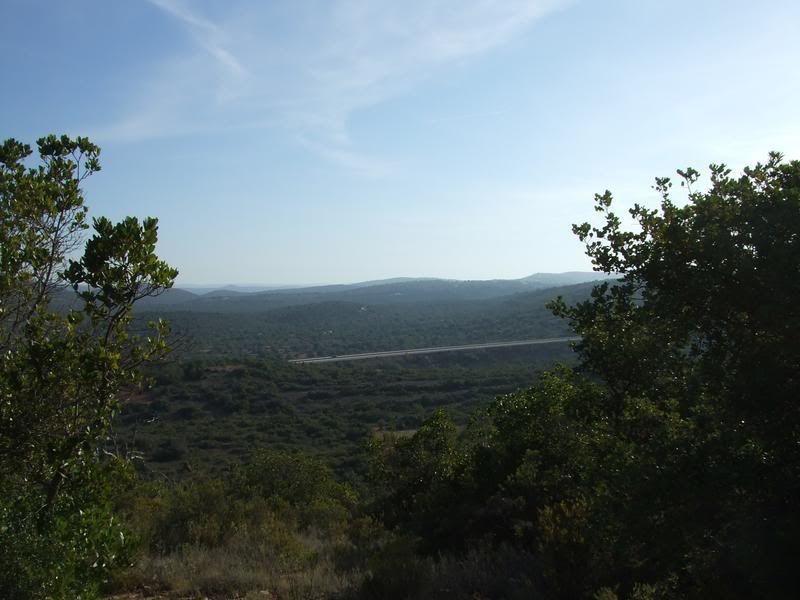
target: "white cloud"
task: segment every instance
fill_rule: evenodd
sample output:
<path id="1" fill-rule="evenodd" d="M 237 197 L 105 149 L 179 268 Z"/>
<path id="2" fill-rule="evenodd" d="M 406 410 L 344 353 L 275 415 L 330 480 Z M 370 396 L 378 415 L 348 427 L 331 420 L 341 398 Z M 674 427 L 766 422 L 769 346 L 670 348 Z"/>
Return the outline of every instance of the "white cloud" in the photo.
<path id="1" fill-rule="evenodd" d="M 154 69 L 151 81 L 133 82 L 137 91 L 122 118 L 94 134 L 101 139 L 133 140 L 216 130 L 271 126 L 283 128 L 300 144 L 346 167 L 377 174 L 391 169 L 379 160 L 361 155 L 351 140 L 348 126 L 354 114 L 410 90 L 443 67 L 499 47 L 525 32 L 536 20 L 564 5 L 566 0 L 464 0 L 385 2 L 342 0 L 314 5 L 252 2 L 238 5 L 223 17 L 211 18 L 183 0 L 148 0 L 166 16 L 176 20 L 192 40 L 183 55 L 167 57 Z"/>
<path id="2" fill-rule="evenodd" d="M 234 75 L 243 77 L 246 73 L 244 68 L 234 55 L 224 48 L 227 37 L 224 30 L 214 23 L 196 14 L 181 0 L 148 0 L 153 4 L 165 12 L 175 17 L 190 27 L 196 40 L 202 48 Z"/>

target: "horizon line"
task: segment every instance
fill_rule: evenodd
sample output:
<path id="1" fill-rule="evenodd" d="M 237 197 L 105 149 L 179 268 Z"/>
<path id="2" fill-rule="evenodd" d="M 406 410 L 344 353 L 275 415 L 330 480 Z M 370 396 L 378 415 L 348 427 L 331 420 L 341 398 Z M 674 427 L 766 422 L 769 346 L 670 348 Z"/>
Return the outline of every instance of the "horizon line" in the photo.
<path id="1" fill-rule="evenodd" d="M 390 276 L 379 278 L 363 279 L 343 281 L 311 282 L 290 283 L 284 282 L 238 282 L 234 283 L 212 282 L 205 283 L 201 282 L 174 282 L 173 288 L 193 287 L 198 288 L 209 288 L 264 287 L 311 287 L 341 285 L 347 285 L 396 280 L 429 280 L 452 281 L 511 281 L 529 278 L 539 275 L 545 275 L 596 274 L 599 279 L 610 276 L 601 271 L 583 270 L 568 270 L 566 271 L 539 271 L 517 277 L 464 278 L 437 276 Z"/>

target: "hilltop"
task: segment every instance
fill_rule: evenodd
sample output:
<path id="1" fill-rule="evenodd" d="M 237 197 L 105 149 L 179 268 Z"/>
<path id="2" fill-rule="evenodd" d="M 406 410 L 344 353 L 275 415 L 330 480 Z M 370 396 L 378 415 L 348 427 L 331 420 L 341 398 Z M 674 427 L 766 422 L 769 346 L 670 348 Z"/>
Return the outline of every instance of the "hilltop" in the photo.
<path id="1" fill-rule="evenodd" d="M 168 290 L 156 298 L 145 298 L 139 305 L 139 310 L 159 309 L 216 313 L 260 312 L 282 307 L 333 302 L 372 304 L 439 303 L 463 302 L 496 298 L 527 292 L 594 281 L 605 278 L 605 274 L 594 272 L 567 272 L 563 273 L 537 273 L 518 279 L 464 280 L 433 278 L 394 278 L 346 284 L 335 284 L 300 287 L 287 287 L 263 289 L 256 286 L 223 286 L 215 289 L 207 288 L 176 288 Z"/>

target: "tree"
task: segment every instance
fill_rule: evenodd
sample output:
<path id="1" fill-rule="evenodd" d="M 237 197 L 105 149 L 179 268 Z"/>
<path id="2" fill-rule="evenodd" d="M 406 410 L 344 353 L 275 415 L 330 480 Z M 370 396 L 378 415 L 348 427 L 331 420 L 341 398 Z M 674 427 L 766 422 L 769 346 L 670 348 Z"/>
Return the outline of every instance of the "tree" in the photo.
<path id="1" fill-rule="evenodd" d="M 167 353 L 165 323 L 152 323 L 147 335 L 133 335 L 129 329 L 134 302 L 169 288 L 178 272 L 156 257 L 157 220 L 128 218 L 115 225 L 103 217 L 93 221 L 94 235 L 86 241 L 82 256 L 76 256 L 88 227 L 81 183 L 99 169 L 99 148 L 86 139 L 49 136 L 38 140 L 39 164 L 26 167 L 33 150 L 12 138 L 0 145 L 0 597 L 19 598 L 91 596 L 112 566 L 124 558 L 124 533 L 111 511 L 109 495 L 115 479 L 125 473 L 125 462 L 104 452 L 104 443 L 121 394 L 141 380 L 138 367 Z"/>
<path id="2" fill-rule="evenodd" d="M 435 465 L 452 455 L 464 456 L 458 468 L 446 472 L 446 486 L 457 490 L 438 514 L 405 511 L 402 478 L 382 479 L 384 503 L 428 544 L 447 541 L 434 552 L 503 541 L 537 554 L 544 593 L 547 597 L 794 598 L 800 594 L 800 578 L 794 564 L 800 542 L 800 335 L 800 162 L 785 163 L 773 153 L 766 164 L 747 169 L 737 178 L 723 165 L 711 165 L 709 188 L 699 190 L 699 173 L 692 169 L 677 172 L 688 195 L 685 205 L 674 204 L 670 179 L 655 180 L 662 204 L 656 210 L 634 205 L 630 229 L 612 210 L 612 193 L 597 194 L 594 206 L 603 219 L 599 227 L 586 223 L 574 227 L 596 269 L 619 278 L 596 286 L 589 299 L 570 307 L 560 299 L 551 305 L 580 335 L 578 368 L 553 370 L 531 389 L 496 399 L 453 445 L 425 461 Z M 441 530 L 455 513 L 460 521 L 445 537 Z M 425 438 L 404 442 L 412 449 Z M 426 529 L 426 523 L 439 523 L 439 530 Z M 382 464 L 397 462 L 390 454 Z"/>
<path id="3" fill-rule="evenodd" d="M 800 304 L 800 162 L 783 163 L 780 154 L 772 153 L 766 164 L 747 169 L 737 178 L 723 165 L 711 165 L 708 191 L 697 190 L 700 174 L 692 168 L 678 172 L 689 202 L 681 207 L 672 202 L 672 182 L 665 178 L 655 180 L 662 204 L 658 210 L 635 205 L 630 211 L 637 228 L 628 230 L 611 210 L 611 193 L 596 196 L 596 210 L 604 216 L 603 226 L 593 227 L 587 223 L 574 227 L 598 270 L 622 275 L 618 285 L 596 287 L 590 300 L 568 309 L 562 302 L 555 307 L 584 339 L 578 346 L 584 370 L 606 384 L 604 416 L 612 422 L 616 439 L 635 454 L 624 481 L 625 505 L 616 506 L 617 517 L 627 523 L 624 535 L 643 546 L 646 539 L 660 539 L 639 561 L 638 574 L 654 578 L 671 572 L 689 589 L 721 597 L 797 597 L 800 585 L 792 557 L 799 553 L 800 465 Z"/>
<path id="4" fill-rule="evenodd" d="M 443 541 L 438 538 L 447 536 L 452 517 L 445 512 L 451 497 L 455 491 L 452 486 L 459 461 L 456 449 L 457 428 L 443 410 L 436 410 L 411 437 L 395 436 L 375 437 L 370 442 L 369 447 L 371 478 L 385 491 L 373 500 L 373 509 L 388 528 L 401 527 L 409 533 L 418 534 L 423 531 L 430 546 L 437 549 Z"/>

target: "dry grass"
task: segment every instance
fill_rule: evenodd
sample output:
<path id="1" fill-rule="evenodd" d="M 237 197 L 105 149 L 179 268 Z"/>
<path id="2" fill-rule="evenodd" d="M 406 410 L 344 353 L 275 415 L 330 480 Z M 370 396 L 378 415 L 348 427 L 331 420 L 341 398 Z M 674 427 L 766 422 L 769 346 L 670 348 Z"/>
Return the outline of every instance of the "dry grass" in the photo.
<path id="1" fill-rule="evenodd" d="M 339 595 L 359 582 L 358 573 L 343 573 L 337 570 L 332 554 L 335 549 L 331 542 L 311 535 L 258 542 L 244 538 L 235 538 L 220 547 L 186 546 L 168 555 L 145 557 L 119 581 L 119 585 L 128 589 L 150 589 L 168 598 L 255 598 L 275 600 L 306 600 L 328 598 Z"/>

